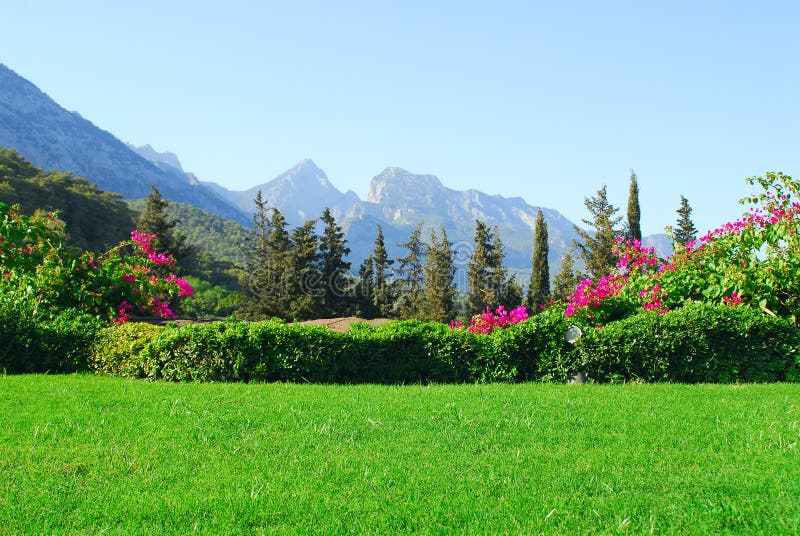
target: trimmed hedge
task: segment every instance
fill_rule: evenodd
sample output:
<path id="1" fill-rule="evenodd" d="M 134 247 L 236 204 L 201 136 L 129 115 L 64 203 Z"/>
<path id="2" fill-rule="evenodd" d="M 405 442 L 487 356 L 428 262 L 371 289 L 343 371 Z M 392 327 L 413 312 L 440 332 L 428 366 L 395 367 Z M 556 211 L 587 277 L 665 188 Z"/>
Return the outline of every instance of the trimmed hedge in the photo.
<path id="1" fill-rule="evenodd" d="M 691 303 L 664 316 L 647 311 L 600 328 L 587 330 L 576 345 L 579 355 L 574 369 L 584 371 L 593 381 L 614 382 L 640 380 L 651 382 L 710 382 L 714 383 L 796 381 L 800 380 L 800 331 L 787 320 L 768 316 L 753 308 Z"/>
<path id="2" fill-rule="evenodd" d="M 98 373 L 172 381 L 203 381 L 353 383 L 442 383 L 512 381 L 565 381 L 572 372 L 584 371 L 593 382 L 645 381 L 650 382 L 753 382 L 800 381 L 800 330 L 787 320 L 771 317 L 749 308 L 691 304 L 662 316 L 647 311 L 600 328 L 584 327 L 584 335 L 573 348 L 563 338 L 570 321 L 556 310 L 546 311 L 524 322 L 486 336 L 450 329 L 443 324 L 412 321 L 395 322 L 374 328 L 359 323 L 343 334 L 322 327 L 286 325 L 279 321 L 248 323 L 233 320 L 212 324 L 160 327 L 136 322 L 102 328 L 99 320 L 76 311 L 45 313 L 30 305 L 0 299 L 0 369 L 10 373 L 43 372 L 71 372 L 90 369 Z"/>
<path id="3" fill-rule="evenodd" d="M 0 299 L 0 370 L 9 373 L 64 373 L 86 370 L 96 337 L 104 325 L 97 318 L 71 309 L 55 312 L 47 310 L 38 310 L 35 304 L 4 299 Z"/>
<path id="4" fill-rule="evenodd" d="M 453 330 L 440 323 L 412 321 L 395 322 L 378 327 L 356 324 L 346 333 L 333 332 L 323 327 L 286 325 L 278 321 L 248 323 L 232 320 L 219 323 L 162 328 L 132 324 L 109 327 L 100 337 L 91 366 L 97 372 L 171 381 L 223 381 L 264 382 L 279 381 L 335 383 L 444 383 L 565 379 L 569 354 L 575 352 L 562 338 L 567 325 L 563 315 L 543 314 L 523 323 L 487 336 L 478 336 L 462 330 Z"/>

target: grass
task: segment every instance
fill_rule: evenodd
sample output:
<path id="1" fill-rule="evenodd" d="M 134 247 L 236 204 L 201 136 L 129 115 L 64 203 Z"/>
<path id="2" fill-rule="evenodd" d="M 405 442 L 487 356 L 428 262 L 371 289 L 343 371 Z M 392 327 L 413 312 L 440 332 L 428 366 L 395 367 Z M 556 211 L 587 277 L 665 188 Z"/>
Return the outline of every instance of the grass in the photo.
<path id="1" fill-rule="evenodd" d="M 75 376 L 0 376 L 0 534 L 33 533 L 173 534 L 442 533 L 748 533 L 797 534 L 800 523 L 800 385 L 689 386 L 677 385 L 575 386 L 554 385 L 370 386 L 166 384 L 79 375 Z"/>

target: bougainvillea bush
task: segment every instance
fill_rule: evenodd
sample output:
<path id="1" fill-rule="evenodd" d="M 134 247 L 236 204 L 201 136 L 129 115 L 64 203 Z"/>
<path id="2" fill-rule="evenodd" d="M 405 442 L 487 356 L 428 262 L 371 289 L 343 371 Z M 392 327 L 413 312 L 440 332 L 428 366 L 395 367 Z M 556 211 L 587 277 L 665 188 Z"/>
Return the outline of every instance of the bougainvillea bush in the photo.
<path id="1" fill-rule="evenodd" d="M 521 322 L 529 318 L 526 306 L 519 306 L 510 311 L 506 309 L 504 305 L 500 305 L 494 312 L 489 306 L 483 313 L 471 316 L 469 326 L 464 326 L 463 322 L 450 321 L 450 329 L 458 329 L 465 328 L 468 332 L 476 334 L 489 334 L 498 329 L 506 329 L 510 326 Z"/>
<path id="2" fill-rule="evenodd" d="M 190 285 L 170 272 L 174 265 L 173 258 L 153 249 L 155 236 L 132 231 L 130 240 L 122 243 L 101 254 L 79 251 L 70 245 L 63 224 L 54 213 L 37 213 L 31 216 L 22 213 L 19 206 L 10 206 L 0 203 L 0 289 L 7 298 L 12 297 L 20 303 L 32 303 L 35 314 L 49 310 L 59 311 L 73 309 L 113 322 L 125 322 L 131 314 L 171 318 L 175 316 L 169 304 L 179 297 L 192 295 L 193 291 Z"/>
<path id="3" fill-rule="evenodd" d="M 567 301 L 565 314 L 572 319 L 600 325 L 629 316 L 643 309 L 662 314 L 693 301 L 732 306 L 750 306 L 775 316 L 785 317 L 797 323 L 800 301 L 800 183 L 781 173 L 767 173 L 765 177 L 749 178 L 748 183 L 760 185 L 764 192 L 743 199 L 741 203 L 753 205 L 743 217 L 709 232 L 698 241 L 676 246 L 676 252 L 665 260 L 658 259 L 652 248 L 647 248 L 637 241 L 619 241 L 616 250 L 619 260 L 617 270 L 597 281 L 583 280 Z"/>

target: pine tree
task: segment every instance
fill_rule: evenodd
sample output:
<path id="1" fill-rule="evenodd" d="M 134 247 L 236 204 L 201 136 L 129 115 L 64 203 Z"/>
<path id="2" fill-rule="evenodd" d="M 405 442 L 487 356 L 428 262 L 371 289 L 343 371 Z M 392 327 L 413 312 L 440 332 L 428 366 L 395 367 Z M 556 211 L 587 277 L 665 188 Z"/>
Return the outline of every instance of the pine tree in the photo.
<path id="1" fill-rule="evenodd" d="M 454 281 L 455 271 L 454 254 L 445 230 L 441 228 L 441 238 L 437 238 L 435 231 L 431 231 L 431 241 L 426 247 L 425 255 L 426 261 L 423 270 L 425 281 L 425 286 L 420 309 L 420 319 L 446 323 L 455 318 L 456 314 L 455 301 L 456 291 Z"/>
<path id="2" fill-rule="evenodd" d="M 580 274 L 576 273 L 574 269 L 574 260 L 571 252 L 567 252 L 562 259 L 560 272 L 555 277 L 553 283 L 553 290 L 552 295 L 554 300 L 561 301 L 565 300 L 568 296 L 572 295 L 581 279 Z"/>
<path id="3" fill-rule="evenodd" d="M 308 220 L 301 226 L 294 229 L 291 235 L 291 255 L 292 271 L 290 283 L 290 310 L 293 318 L 300 320 L 314 318 L 321 298 L 321 289 L 319 273 L 319 256 L 318 251 L 319 239 L 315 233 L 316 220 Z"/>
<path id="4" fill-rule="evenodd" d="M 474 237 L 474 250 L 468 264 L 468 283 L 470 288 L 467 302 L 470 314 L 480 313 L 488 307 L 494 308 L 501 304 L 506 305 L 514 305 L 520 302 L 522 293 L 520 285 L 515 281 L 513 277 L 509 277 L 507 268 L 503 264 L 505 254 L 504 247 L 500 239 L 497 227 L 490 230 L 486 224 L 476 219 L 476 229 Z"/>
<path id="5" fill-rule="evenodd" d="M 192 248 L 186 244 L 186 237 L 174 228 L 181 222 L 177 220 L 170 220 L 167 215 L 166 210 L 170 203 L 164 199 L 155 185 L 151 185 L 151 192 L 146 196 L 144 210 L 134 223 L 141 233 L 156 234 L 156 239 L 154 245 L 158 251 L 171 255 L 175 259 L 178 272 L 183 273 L 181 266 L 190 256 L 193 252 Z"/>
<path id="6" fill-rule="evenodd" d="M 350 253 L 350 249 L 346 246 L 343 229 L 337 225 L 329 209 L 325 207 L 321 219 L 325 227 L 320 242 L 319 250 L 320 254 L 320 266 L 321 282 L 323 286 L 320 307 L 320 313 L 325 316 L 331 317 L 346 316 L 351 308 L 351 301 L 349 295 L 351 283 L 348 273 L 352 264 L 343 259 Z"/>
<path id="7" fill-rule="evenodd" d="M 363 261 L 359 268 L 359 280 L 357 286 L 356 304 L 357 308 L 356 312 L 359 317 L 370 319 L 374 318 L 379 314 L 379 310 L 375 303 L 376 300 L 374 259 L 370 256 Z"/>
<path id="8" fill-rule="evenodd" d="M 550 296 L 550 282 L 548 258 L 549 251 L 548 238 L 548 230 L 546 221 L 541 210 L 539 210 L 536 218 L 534 237 L 534 249 L 532 259 L 532 266 L 531 279 L 527 295 L 527 306 L 535 313 L 540 311 L 542 306 L 546 304 Z"/>
<path id="9" fill-rule="evenodd" d="M 630 186 L 627 211 L 627 234 L 628 239 L 642 241 L 642 235 L 640 221 L 641 216 L 639 200 L 639 192 L 637 178 L 635 173 L 631 170 L 630 181 Z"/>
<path id="10" fill-rule="evenodd" d="M 697 236 L 697 230 L 691 218 L 692 209 L 689 204 L 688 200 L 681 194 L 681 203 L 679 209 L 676 211 L 679 216 L 675 232 L 675 241 L 685 247 L 690 242 L 696 240 Z"/>
<path id="11" fill-rule="evenodd" d="M 399 317 L 403 319 L 410 319 L 419 317 L 425 282 L 423 267 L 423 260 L 425 253 L 425 246 L 421 239 L 422 231 L 422 223 L 419 223 L 410 236 L 408 241 L 397 245 L 408 250 L 408 255 L 398 259 L 398 268 L 394 271 L 397 283 L 398 303 L 398 309 Z"/>
<path id="12" fill-rule="evenodd" d="M 269 207 L 259 191 L 255 199 L 256 210 L 253 217 L 253 230 L 243 247 L 245 258 L 245 272 L 248 279 L 246 285 L 248 296 L 244 306 L 244 313 L 251 318 L 288 317 L 289 311 L 287 306 L 289 302 L 287 288 L 288 283 L 287 276 L 289 269 L 289 236 L 286 230 L 286 223 L 281 213 L 276 209 Z"/>
<path id="13" fill-rule="evenodd" d="M 617 259 L 613 251 L 617 238 L 622 235 L 618 227 L 622 217 L 615 216 L 619 210 L 611 205 L 607 198 L 606 186 L 604 185 L 598 192 L 596 197 L 586 198 L 585 205 L 591 214 L 592 220 L 581 220 L 594 231 L 589 232 L 576 226 L 575 230 L 582 241 L 573 240 L 573 246 L 579 250 L 579 256 L 584 262 L 589 275 L 594 279 L 598 279 L 609 273 L 616 267 Z"/>

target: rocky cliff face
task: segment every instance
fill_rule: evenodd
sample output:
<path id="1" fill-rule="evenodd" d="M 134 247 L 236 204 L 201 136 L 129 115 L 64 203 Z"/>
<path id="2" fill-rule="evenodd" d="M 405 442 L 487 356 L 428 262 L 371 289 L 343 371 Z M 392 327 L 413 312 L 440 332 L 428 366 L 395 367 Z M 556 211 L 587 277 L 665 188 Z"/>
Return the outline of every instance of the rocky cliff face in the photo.
<path id="1" fill-rule="evenodd" d="M 190 203 L 223 217 L 245 222 L 248 218 L 245 214 L 209 190 L 193 183 L 181 169 L 170 166 L 162 166 L 143 157 L 111 134 L 99 128 L 76 113 L 65 110 L 39 89 L 4 65 L 0 65 L 0 146 L 13 148 L 38 167 L 72 172 L 95 183 L 104 190 L 117 192 L 128 198 L 141 198 L 149 193 L 151 184 L 155 185 L 167 199 Z"/>

